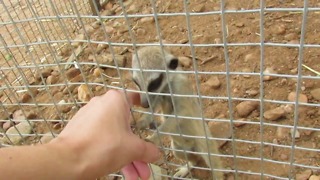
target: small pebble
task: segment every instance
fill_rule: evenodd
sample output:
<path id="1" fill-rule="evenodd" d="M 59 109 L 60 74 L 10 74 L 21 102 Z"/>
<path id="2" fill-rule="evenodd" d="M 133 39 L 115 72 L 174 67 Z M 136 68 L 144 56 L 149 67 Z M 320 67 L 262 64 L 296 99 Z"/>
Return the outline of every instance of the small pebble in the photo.
<path id="1" fill-rule="evenodd" d="M 258 62 L 259 61 L 259 57 L 256 55 L 252 53 L 248 54 L 247 54 L 244 59 L 244 62 Z"/>
<path id="2" fill-rule="evenodd" d="M 55 84 L 58 82 L 59 78 L 59 77 L 51 75 L 49 76 L 48 76 L 46 80 L 46 84 L 50 85 Z"/>
<path id="3" fill-rule="evenodd" d="M 65 74 L 68 80 L 70 80 L 80 74 L 82 72 L 78 69 L 73 67 L 69 69 L 65 72 Z"/>
<path id="4" fill-rule="evenodd" d="M 289 129 L 287 128 L 281 127 L 277 127 L 276 134 L 277 138 L 282 139 L 284 139 L 288 137 L 289 133 Z"/>
<path id="5" fill-rule="evenodd" d="M 4 123 L 3 123 L 2 127 L 4 131 L 6 131 L 12 126 L 13 126 L 14 123 L 11 121 L 8 120 Z"/>
<path id="6" fill-rule="evenodd" d="M 275 25 L 270 27 L 272 28 L 271 31 L 272 33 L 278 35 L 284 35 L 286 31 L 285 25 L 281 24 L 279 25 Z"/>
<path id="7" fill-rule="evenodd" d="M 204 84 L 214 89 L 218 89 L 220 87 L 221 83 L 218 77 L 216 76 L 211 76 Z"/>
<path id="8" fill-rule="evenodd" d="M 101 76 L 103 72 L 104 71 L 100 68 L 95 68 L 93 72 L 93 75 L 96 77 L 101 77 Z"/>
<path id="9" fill-rule="evenodd" d="M 312 171 L 308 169 L 309 170 L 306 170 L 300 173 L 296 174 L 296 180 L 308 180 L 312 173 Z"/>
<path id="10" fill-rule="evenodd" d="M 298 99 L 299 102 L 303 103 L 307 103 L 308 101 L 308 100 L 307 96 L 303 94 L 299 94 Z M 296 92 L 290 92 L 288 95 L 288 99 L 290 102 L 294 102 L 296 99 Z"/>
<path id="11" fill-rule="evenodd" d="M 285 154 L 281 154 L 280 157 L 280 159 L 284 161 L 289 159 L 288 155 Z"/>
<path id="12" fill-rule="evenodd" d="M 264 112 L 264 118 L 267 120 L 273 121 L 277 120 L 286 115 L 286 112 L 283 107 L 279 107 L 272 109 Z"/>
<path id="13" fill-rule="evenodd" d="M 195 12 L 204 12 L 205 10 L 205 4 L 201 3 L 198 4 L 193 6 L 192 7 L 192 11 Z"/>
<path id="14" fill-rule="evenodd" d="M 296 139 L 300 138 L 300 132 L 296 129 L 295 135 L 294 133 L 294 129 L 293 128 L 291 129 L 290 130 L 291 137 Z M 294 136 L 293 137 L 293 135 L 294 135 Z"/>
<path id="15" fill-rule="evenodd" d="M 251 70 L 249 68 L 245 68 L 241 70 L 243 71 L 241 72 L 247 73 L 251 73 Z M 249 75 L 243 75 L 243 77 L 248 78 L 251 76 Z"/>
<path id="16" fill-rule="evenodd" d="M 236 106 L 236 110 L 240 117 L 245 117 L 247 116 L 253 111 L 259 107 L 259 102 L 253 101 L 245 101 L 240 103 Z"/>
<path id="17" fill-rule="evenodd" d="M 253 90 L 247 90 L 245 93 L 249 95 L 254 96 L 258 94 L 260 92 L 256 90 L 251 89 Z"/>
<path id="18" fill-rule="evenodd" d="M 85 40 L 85 35 L 83 34 L 78 34 L 74 40 L 75 41 L 70 44 L 74 47 L 77 47 L 83 44 L 83 42 L 78 42 L 84 40 Z"/>
<path id="19" fill-rule="evenodd" d="M 234 25 L 237 27 L 244 27 L 244 23 L 242 22 L 238 22 Z"/>
<path id="20" fill-rule="evenodd" d="M 154 17 L 144 17 L 140 19 L 140 22 L 143 23 L 149 23 L 154 22 Z"/>
<path id="21" fill-rule="evenodd" d="M 320 100 L 320 88 L 316 88 L 318 89 L 314 89 L 310 91 L 311 96 L 315 99 L 318 100 Z"/>
<path id="22" fill-rule="evenodd" d="M 6 135 L 7 133 L 8 138 L 6 137 L 4 138 L 4 142 L 6 143 L 10 143 L 10 139 L 14 146 L 18 144 L 31 133 L 33 128 L 34 124 L 33 122 L 30 122 L 30 124 L 26 121 L 24 122 L 22 122 L 16 125 L 14 126 L 16 127 L 11 127 L 7 130 Z M 19 133 L 24 135 L 21 137 L 19 134 Z"/>
<path id="23" fill-rule="evenodd" d="M 83 102 L 88 102 L 90 99 L 90 94 L 89 87 L 87 85 L 83 84 L 79 86 L 78 89 L 78 99 Z"/>
<path id="24" fill-rule="evenodd" d="M 264 70 L 263 75 L 264 73 L 263 80 L 265 81 L 269 81 L 274 79 L 277 77 L 273 76 L 265 75 L 266 74 L 277 74 L 277 73 L 274 68 L 268 67 Z"/>
<path id="25" fill-rule="evenodd" d="M 97 57 L 96 61 L 102 65 L 108 65 L 113 66 L 117 65 L 114 63 L 116 62 L 119 67 L 124 67 L 126 64 L 126 56 L 120 55 L 116 55 L 115 53 L 114 57 L 112 54 L 105 54 L 107 55 L 102 55 Z"/>
<path id="26" fill-rule="evenodd" d="M 240 118 L 242 119 L 237 119 L 238 122 L 234 122 L 234 126 L 238 127 L 242 126 L 246 124 L 245 121 L 248 121 L 244 118 Z"/>

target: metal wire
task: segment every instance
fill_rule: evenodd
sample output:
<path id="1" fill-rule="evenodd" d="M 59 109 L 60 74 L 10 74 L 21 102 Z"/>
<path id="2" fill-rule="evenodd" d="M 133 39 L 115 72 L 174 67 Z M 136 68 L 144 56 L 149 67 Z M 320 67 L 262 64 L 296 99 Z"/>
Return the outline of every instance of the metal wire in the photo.
<path id="1" fill-rule="evenodd" d="M 232 161 L 231 168 L 219 169 L 229 175 L 233 175 L 236 180 L 251 177 L 281 179 L 294 179 L 297 173 L 305 169 L 313 169 L 316 175 L 320 170 L 319 163 L 310 164 L 298 162 L 296 158 L 297 151 L 308 153 L 320 153 L 318 146 L 312 147 L 299 146 L 294 137 L 286 144 L 280 144 L 273 142 L 268 142 L 265 135 L 269 128 L 280 128 L 293 130 L 291 136 L 295 137 L 297 131 L 310 131 L 320 134 L 320 126 L 308 127 L 299 124 L 299 107 L 320 109 L 320 104 L 313 102 L 301 103 L 297 97 L 293 103 L 280 99 L 266 98 L 264 76 L 272 76 L 278 78 L 296 79 L 295 95 L 301 94 L 302 80 L 320 81 L 320 75 L 302 75 L 305 58 L 306 48 L 320 50 L 320 42 L 316 43 L 306 42 L 308 15 L 312 13 L 320 13 L 320 7 L 311 7 L 309 0 L 304 0 L 303 7 L 267 7 L 265 0 L 260 0 L 258 8 L 230 10 L 225 7 L 226 1 L 221 0 L 219 10 L 203 12 L 192 12 L 189 5 L 190 1 L 186 0 L 180 4 L 184 12 L 160 12 L 158 6 L 160 2 L 152 0 L 145 3 L 151 11 L 144 13 L 127 13 L 130 1 L 121 1 L 115 2 L 115 8 L 109 11 L 115 11 L 110 15 L 98 14 L 93 17 L 88 1 L 42 1 L 36 0 L 16 1 L 2 0 L 0 4 L 0 113 L 0 145 L 7 146 L 43 143 L 42 137 L 56 137 L 75 112 L 86 103 L 79 100 L 72 90 L 67 87 L 65 94 L 68 100 L 62 104 L 57 101 L 57 93 L 52 90 L 61 91 L 66 87 L 86 85 L 89 89 L 90 98 L 96 95 L 95 87 L 101 87 L 105 92 L 109 89 L 118 89 L 126 92 L 137 92 L 146 95 L 150 105 L 149 95 L 197 98 L 203 110 L 198 117 L 181 116 L 177 114 L 165 114 L 157 112 L 150 107 L 149 111 L 133 108 L 132 113 L 147 114 L 154 118 L 164 117 L 171 118 L 181 121 L 189 119 L 205 122 L 229 123 L 231 138 L 223 138 L 203 136 L 193 136 L 182 134 L 179 128 L 176 133 L 161 132 L 157 129 L 148 131 L 152 133 L 196 139 L 206 139 L 207 145 L 210 140 L 226 141 L 229 145 L 230 153 L 214 154 L 226 161 Z M 123 67 L 116 61 L 117 48 L 126 49 L 127 55 L 136 54 L 138 49 L 143 46 L 154 46 L 187 48 L 191 51 L 192 70 L 172 71 L 168 69 L 162 70 L 145 70 L 140 68 L 132 69 L 129 64 Z M 132 88 L 131 80 L 125 73 L 134 71 L 141 73 L 146 72 L 160 72 L 164 73 L 194 75 L 196 88 L 195 95 L 174 94 L 169 83 L 169 93 L 142 92 Z M 289 12 L 300 13 L 302 18 L 301 23 L 300 42 L 296 44 L 292 43 L 266 41 L 266 13 L 287 13 Z M 237 14 L 241 15 L 250 14 L 259 15 L 259 40 L 255 42 L 228 42 L 228 21 L 227 16 Z M 287 74 L 264 73 L 267 48 L 280 48 L 297 48 L 297 75 Z M 212 17 L 220 15 L 222 43 L 194 43 L 193 38 L 193 31 L 191 21 L 192 17 Z M 259 49 L 259 72 L 240 72 L 240 70 L 232 70 L 230 66 L 231 61 L 229 49 L 242 47 L 250 47 Z M 165 41 L 162 36 L 161 18 L 179 18 L 185 18 L 188 39 L 188 43 L 176 43 Z M 225 68 L 218 71 L 206 70 L 200 70 L 197 61 L 196 48 L 221 48 Z M 232 76 L 246 76 L 258 79 L 259 93 L 258 98 L 250 97 L 234 96 L 232 92 Z M 265 120 L 266 103 L 270 104 L 294 106 L 293 111 L 292 123 L 288 124 Z M 202 75 L 211 76 L 216 75 L 225 77 L 225 95 L 215 96 L 200 93 L 201 82 L 198 76 Z M 155 42 L 138 42 L 134 30 L 136 25 L 134 20 L 149 17 L 154 18 L 153 27 L 159 40 Z M 234 112 L 236 103 L 242 101 L 259 102 L 259 117 L 248 118 L 244 121 L 235 118 Z M 72 47 L 74 43 L 87 44 L 83 50 L 91 51 L 94 59 L 98 59 L 101 54 L 97 50 L 97 46 L 102 45 L 109 47 L 103 52 L 110 54 L 114 60 L 113 65 L 99 63 L 98 61 L 90 61 L 78 54 L 76 48 Z M 224 102 L 228 108 L 228 118 L 205 117 L 203 100 L 209 101 Z M 108 23 L 119 22 L 128 32 L 128 37 L 122 41 L 114 41 L 112 37 L 114 32 L 108 33 L 106 28 Z M 257 140 L 239 136 L 235 127 L 237 123 L 241 123 L 245 126 L 259 127 L 258 131 Z M 48 68 L 57 69 L 61 74 L 61 80 L 53 84 L 47 84 L 44 76 L 37 73 Z M 276 148 L 291 153 L 287 161 L 276 160 L 266 154 L 268 148 Z M 87 70 L 92 71 L 96 68 L 107 69 L 114 72 L 116 78 L 103 73 L 98 76 L 101 81 L 94 82 L 87 75 Z M 267 164 L 280 165 L 288 167 L 288 173 L 280 176 L 269 172 L 265 166 Z M 209 152 L 196 152 L 184 149 L 180 150 L 165 145 L 160 148 L 167 152 L 182 152 L 186 154 L 203 155 L 213 155 Z M 66 77 L 67 68 L 72 66 L 80 71 L 81 81 L 72 82 Z M 86 26 L 95 22 L 101 24 L 95 31 L 101 31 L 102 39 L 91 38 Z M 22 110 L 22 116 L 27 117 L 28 111 L 32 109 L 38 116 L 30 119 L 14 119 L 13 113 L 18 110 Z M 257 147 L 256 155 L 238 154 L 242 147 L 238 144 Z M 242 170 L 242 161 L 254 162 L 259 165 L 258 171 Z M 30 133 L 19 132 L 18 123 L 26 122 L 35 130 Z M 74 56 L 73 62 L 62 59 L 61 50 L 66 47 L 70 47 L 70 56 Z M 152 171 L 153 179 L 160 177 L 168 179 L 173 178 L 171 173 L 172 169 L 166 169 L 170 171 L 167 175 Z M 165 167 L 180 167 L 182 163 L 177 163 L 164 158 Z M 10 127 L 16 130 L 17 134 L 11 134 L 1 127 L 6 123 L 11 123 Z M 200 167 L 187 164 L 188 168 L 211 171 L 216 169 L 212 167 Z M 40 99 L 31 91 L 36 88 L 41 95 L 46 94 L 47 99 Z M 21 96 L 30 93 L 30 100 L 26 102 L 21 102 Z M 64 113 L 61 109 L 61 105 L 72 107 L 70 112 Z M 84 39 L 74 39 L 81 31 L 85 37 Z M 18 144 L 12 141 L 12 137 L 22 137 Z M 122 177 L 118 172 L 108 176 L 116 178 Z M 30 80 L 38 77 L 40 82 L 35 83 Z M 56 125 L 62 125 L 60 129 L 56 131 Z M 50 109 L 51 115 L 43 112 Z M 175 110 L 175 101 L 172 102 Z M 148 87 L 144 82 L 143 86 Z"/>

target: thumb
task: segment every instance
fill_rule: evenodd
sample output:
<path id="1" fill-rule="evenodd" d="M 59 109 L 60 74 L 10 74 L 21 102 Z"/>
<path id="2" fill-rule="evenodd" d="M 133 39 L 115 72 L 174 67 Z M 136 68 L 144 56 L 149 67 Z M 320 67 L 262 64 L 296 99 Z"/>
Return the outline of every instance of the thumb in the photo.
<path id="1" fill-rule="evenodd" d="M 132 155 L 131 160 L 131 161 L 135 161 L 137 160 L 142 161 L 146 163 L 150 163 L 155 161 L 159 159 L 161 157 L 161 153 L 157 146 L 149 142 L 147 142 L 141 139 L 137 136 L 133 134 L 132 133 L 130 140 L 128 141 L 126 149 L 131 151 L 130 155 L 131 154 Z"/>

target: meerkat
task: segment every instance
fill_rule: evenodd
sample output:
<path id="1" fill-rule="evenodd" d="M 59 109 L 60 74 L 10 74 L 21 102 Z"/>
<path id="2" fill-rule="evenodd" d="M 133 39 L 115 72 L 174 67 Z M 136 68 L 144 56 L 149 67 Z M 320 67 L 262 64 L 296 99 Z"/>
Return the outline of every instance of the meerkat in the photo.
<path id="1" fill-rule="evenodd" d="M 199 138 L 183 137 L 183 135 L 208 137 L 212 137 L 207 124 L 200 120 L 170 117 L 163 117 L 162 122 L 158 127 L 159 133 L 154 133 L 147 139 L 160 146 L 160 138 L 164 135 L 160 132 L 175 133 L 179 135 L 170 135 L 171 141 L 171 148 L 181 150 L 172 152 L 175 157 L 187 161 L 190 166 L 196 165 L 202 158 L 208 167 L 216 169 L 222 169 L 222 164 L 220 158 L 217 156 L 211 155 L 209 159 L 208 151 L 212 154 L 219 154 L 218 146 L 216 140 L 209 140 L 209 149 L 205 138 Z M 169 86 L 170 82 L 172 94 L 187 95 L 194 95 L 192 86 L 186 75 L 180 73 L 152 72 L 144 72 L 134 71 L 132 74 L 132 79 L 141 91 L 145 91 L 157 93 L 170 93 Z M 141 107 L 146 108 L 150 106 L 154 109 L 160 109 L 164 115 L 165 114 L 173 115 L 174 113 L 178 116 L 201 117 L 201 111 L 198 99 L 194 98 L 177 96 L 172 97 L 163 95 L 149 95 L 150 105 L 146 94 L 140 94 Z M 132 58 L 132 67 L 136 69 L 151 70 L 163 70 L 167 69 L 172 71 L 177 70 L 181 70 L 178 59 L 167 51 L 155 46 L 140 48 Z M 140 120 L 136 124 L 136 129 L 145 129 L 154 123 L 150 114 L 143 114 Z M 174 175 L 174 177 L 185 177 L 189 172 L 188 165 L 187 165 L 178 169 L 178 170 Z M 224 176 L 222 171 L 213 171 L 213 179 L 222 180 Z M 195 153 L 185 153 L 183 151 L 201 152 L 204 153 L 200 155 Z"/>

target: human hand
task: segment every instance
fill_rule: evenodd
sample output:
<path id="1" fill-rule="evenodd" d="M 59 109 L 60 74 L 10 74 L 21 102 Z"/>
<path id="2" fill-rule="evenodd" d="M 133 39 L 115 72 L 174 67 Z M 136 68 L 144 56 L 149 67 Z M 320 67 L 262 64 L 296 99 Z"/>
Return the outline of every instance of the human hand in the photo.
<path id="1" fill-rule="evenodd" d="M 84 168 L 81 179 L 91 179 L 103 176 L 107 173 L 111 173 L 123 168 L 122 172 L 125 175 L 126 179 L 133 180 L 140 178 L 143 179 L 148 179 L 150 172 L 146 163 L 155 162 L 160 156 L 160 151 L 156 146 L 141 139 L 132 132 L 130 126 L 130 106 L 140 103 L 138 94 L 131 93 L 127 93 L 129 104 L 127 102 L 124 93 L 119 91 L 111 90 L 99 97 L 95 97 L 86 105 L 79 110 L 56 139 L 52 143 L 59 143 L 70 148 L 73 153 L 80 158 L 80 162 Z"/>

